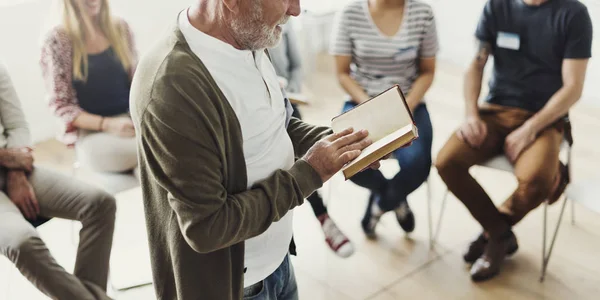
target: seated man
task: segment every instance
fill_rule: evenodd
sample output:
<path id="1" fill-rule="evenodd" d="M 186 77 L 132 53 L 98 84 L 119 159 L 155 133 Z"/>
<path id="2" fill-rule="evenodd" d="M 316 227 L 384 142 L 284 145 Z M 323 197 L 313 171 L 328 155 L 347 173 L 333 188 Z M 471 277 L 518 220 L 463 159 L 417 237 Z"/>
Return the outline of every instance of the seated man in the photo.
<path id="1" fill-rule="evenodd" d="M 466 262 L 472 263 L 471 276 L 474 281 L 488 280 L 498 274 L 505 255 L 515 253 L 519 245 L 511 228 L 529 212 L 546 200 L 552 203 L 561 195 L 568 181 L 567 169 L 559 163 L 560 146 L 564 136 L 571 133 L 564 119 L 572 105 L 581 97 L 588 60 L 591 56 L 592 26 L 586 7 L 577 0 L 530 0 L 516 1 L 488 0 L 475 33 L 480 43 L 478 54 L 465 77 L 466 121 L 448 141 L 438 155 L 436 164 L 440 175 L 454 195 L 463 202 L 472 215 L 482 226 L 484 231 L 470 246 L 464 257 Z M 495 207 L 491 199 L 469 173 L 468 168 L 503 153 L 513 164 L 518 183 L 517 189 L 499 208 Z M 484 67 L 490 54 L 494 56 L 494 71 L 486 104 L 478 107 L 477 102 L 480 92 Z"/>
<path id="2" fill-rule="evenodd" d="M 10 259 L 24 276 L 46 295 L 53 299 L 109 299 L 106 292 L 116 208 L 114 199 L 111 195 L 62 175 L 34 166 L 30 145 L 29 130 L 21 106 L 6 69 L 0 64 L 0 183 L 3 187 L 0 191 L 0 253 Z M 80 241 L 73 275 L 66 272 L 54 259 L 30 222 L 42 216 L 48 218 L 57 217 L 81 221 Z"/>

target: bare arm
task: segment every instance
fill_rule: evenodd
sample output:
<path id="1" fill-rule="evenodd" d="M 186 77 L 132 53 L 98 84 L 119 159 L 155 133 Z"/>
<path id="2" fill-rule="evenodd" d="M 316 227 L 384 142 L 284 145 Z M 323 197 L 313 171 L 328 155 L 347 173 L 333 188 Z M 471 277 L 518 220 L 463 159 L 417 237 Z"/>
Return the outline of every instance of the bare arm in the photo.
<path id="1" fill-rule="evenodd" d="M 102 126 L 104 121 L 102 116 L 98 115 L 91 114 L 83 111 L 74 119 L 73 124 L 77 128 L 95 131 L 102 131 Z"/>
<path id="2" fill-rule="evenodd" d="M 465 76 L 464 84 L 463 88 L 464 92 L 466 112 L 466 119 L 459 129 L 456 134 L 460 140 L 475 148 L 479 148 L 484 141 L 487 135 L 487 126 L 480 118 L 478 108 L 478 101 L 480 94 L 484 69 L 491 51 L 491 44 L 481 41 L 477 55 L 471 64 Z"/>
<path id="3" fill-rule="evenodd" d="M 426 58 L 419 58 L 419 75 L 413 84 L 412 88 L 409 95 L 407 97 L 407 102 L 411 110 L 412 110 L 422 102 L 424 96 L 427 91 L 431 86 L 434 79 L 436 61 L 435 57 Z"/>
<path id="4" fill-rule="evenodd" d="M 567 114 L 569 110 L 581 97 L 585 80 L 586 72 L 589 59 L 564 59 L 562 66 L 563 87 L 554 94 L 543 108 L 526 122 L 526 126 L 530 126 L 535 133 L 538 133 L 548 126 Z"/>
<path id="5" fill-rule="evenodd" d="M 491 45 L 487 42 L 480 41 L 478 51 L 476 57 L 472 62 L 465 76 L 463 91 L 465 99 L 466 114 L 467 118 L 479 118 L 478 107 L 478 101 L 481 91 L 483 75 L 485 66 L 491 53 Z"/>
<path id="6" fill-rule="evenodd" d="M 358 104 L 368 100 L 370 98 L 364 90 L 350 75 L 350 70 L 351 56 L 347 56 L 335 55 L 336 65 L 336 72 L 338 80 L 343 89 L 349 94 L 354 102 Z"/>

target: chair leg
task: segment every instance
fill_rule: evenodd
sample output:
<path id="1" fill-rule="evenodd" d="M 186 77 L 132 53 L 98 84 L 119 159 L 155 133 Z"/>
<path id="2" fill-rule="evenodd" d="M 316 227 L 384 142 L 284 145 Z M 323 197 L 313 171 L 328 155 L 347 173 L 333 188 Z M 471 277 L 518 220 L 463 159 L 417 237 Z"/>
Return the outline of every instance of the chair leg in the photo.
<path id="1" fill-rule="evenodd" d="M 545 252 L 546 244 L 546 227 L 547 209 L 548 205 L 546 201 L 545 207 L 544 220 L 544 247 L 543 245 L 544 253 L 543 258 L 542 271 L 541 275 L 540 282 L 544 281 L 547 269 L 548 264 L 553 250 L 560 227 L 566 206 L 566 205 L 569 200 L 565 195 L 557 223 L 554 231 L 552 239 L 547 253 Z"/>
<path id="2" fill-rule="evenodd" d="M 545 258 L 546 252 L 546 247 L 547 241 L 546 243 L 547 235 L 547 220 L 548 202 L 546 201 L 545 200 L 544 205 L 543 223 L 542 252 L 542 256 L 541 254 L 542 260 L 542 267 L 540 281 L 541 283 L 544 280 L 546 271 L 546 262 Z"/>
<path id="3" fill-rule="evenodd" d="M 433 244 L 433 234 L 432 229 L 433 231 L 432 216 L 432 205 L 431 186 L 431 182 L 429 179 L 426 181 L 427 185 L 427 203 L 428 223 L 428 229 L 430 249 L 432 250 L 434 245 Z"/>
<path id="4" fill-rule="evenodd" d="M 432 204 L 431 197 L 429 197 L 428 202 L 429 233 L 430 245 L 430 249 L 433 249 L 437 240 L 441 227 L 442 219 L 445 209 L 445 204 L 450 190 L 446 189 L 442 201 L 440 211 L 438 215 L 435 232 L 433 229 L 433 220 Z"/>
<path id="5" fill-rule="evenodd" d="M 443 217 L 445 211 L 445 207 L 446 205 L 449 192 L 449 190 L 446 190 L 445 194 L 442 200 L 441 208 L 439 213 L 438 218 L 436 229 L 434 233 L 434 240 L 437 241 L 437 239 L 441 230 L 441 226 Z"/>
<path id="6" fill-rule="evenodd" d="M 575 201 L 570 201 L 571 203 L 571 224 L 574 225 L 575 225 Z"/>

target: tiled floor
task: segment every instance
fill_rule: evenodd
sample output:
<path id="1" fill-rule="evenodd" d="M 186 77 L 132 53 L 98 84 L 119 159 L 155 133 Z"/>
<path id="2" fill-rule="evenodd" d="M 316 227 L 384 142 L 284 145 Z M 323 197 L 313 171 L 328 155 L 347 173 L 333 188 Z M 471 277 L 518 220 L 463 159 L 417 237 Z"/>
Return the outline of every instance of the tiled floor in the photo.
<path id="1" fill-rule="evenodd" d="M 600 247 L 600 217 L 576 205 L 577 225 L 571 225 L 570 205 L 567 210 L 545 282 L 539 283 L 541 256 L 543 208 L 535 210 L 515 229 L 520 243 L 520 251 L 507 262 L 500 277 L 486 283 L 474 284 L 469 280 L 468 269 L 462 261 L 461 252 L 470 239 L 478 233 L 479 229 L 464 207 L 451 195 L 448 201 L 437 246 L 431 251 L 428 244 L 426 184 L 408 198 L 416 215 L 417 225 L 416 231 L 407 237 L 400 229 L 393 215 L 385 215 L 377 229 L 378 239 L 374 241 L 365 238 L 359 224 L 366 202 L 368 192 L 336 176 L 321 192 L 325 196 L 331 216 L 351 239 L 358 251 L 348 259 L 337 258 L 325 245 L 321 231 L 309 205 L 305 204 L 295 210 L 295 235 L 299 255 L 293 259 L 300 290 L 300 299 L 319 300 L 369 299 L 374 300 L 415 299 L 597 299 L 600 292 L 600 259 L 597 254 Z M 150 279 L 145 231 L 139 189 L 118 195 L 119 213 L 112 260 L 114 284 L 118 286 L 142 282 Z M 435 130 L 434 153 L 441 147 L 447 137 L 462 119 L 461 81 L 462 71 L 443 63 L 438 69 L 436 81 L 427 99 Z M 598 143 L 597 132 L 600 127 L 600 109 L 577 107 L 572 114 L 577 143 L 574 152 L 574 180 L 596 174 L 600 164 L 600 159 L 594 157 Z M 320 57 L 318 73 L 308 80 L 307 85 L 315 96 L 312 104 L 301 110 L 309 122 L 324 124 L 341 108 L 342 94 L 331 74 L 332 66 L 328 58 Z M 55 220 L 40 228 L 40 233 L 60 263 L 72 270 L 75 248 L 71 240 L 71 222 Z M 515 180 L 510 174 L 475 167 L 473 171 L 495 201 L 501 202 L 515 186 Z M 10 299 L 46 299 L 13 269 L 7 273 L 8 265 L 4 259 L 0 268 L 0 299 L 7 299 L 4 286 L 8 282 L 5 276 L 10 275 Z M 36 155 L 38 163 L 68 171 L 73 155 L 53 140 L 37 146 Z M 433 169 L 429 181 L 433 194 L 434 214 L 438 210 L 445 188 Z M 118 299 L 153 299 L 153 289 L 149 286 L 116 295 Z M 384 173 L 390 177 L 399 167 L 392 161 L 386 161 L 383 166 Z M 552 227 L 557 221 L 559 204 L 549 208 L 549 223 Z"/>

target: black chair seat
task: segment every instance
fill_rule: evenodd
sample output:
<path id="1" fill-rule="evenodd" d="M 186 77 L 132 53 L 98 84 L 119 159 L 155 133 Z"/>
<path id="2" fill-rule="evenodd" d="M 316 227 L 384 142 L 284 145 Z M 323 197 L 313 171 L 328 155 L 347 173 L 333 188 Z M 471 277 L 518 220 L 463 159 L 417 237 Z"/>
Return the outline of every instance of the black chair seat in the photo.
<path id="1" fill-rule="evenodd" d="M 49 218 L 38 216 L 35 221 L 27 219 L 27 220 L 32 226 L 36 228 L 42 225 L 50 220 L 52 218 Z"/>

